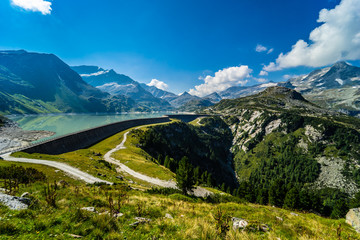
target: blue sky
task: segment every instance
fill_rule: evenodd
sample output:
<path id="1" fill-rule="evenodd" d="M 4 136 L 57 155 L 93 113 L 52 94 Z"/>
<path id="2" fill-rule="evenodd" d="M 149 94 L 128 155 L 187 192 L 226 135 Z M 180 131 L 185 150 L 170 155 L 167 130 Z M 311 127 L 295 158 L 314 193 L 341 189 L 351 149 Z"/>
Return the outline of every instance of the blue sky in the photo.
<path id="1" fill-rule="evenodd" d="M 70 65 L 90 64 L 112 69 L 127 75 L 140 82 L 148 83 L 153 79 L 157 79 L 153 84 L 164 82 L 168 85 L 168 90 L 178 93 L 191 90 L 193 94 L 204 95 L 213 91 L 219 91 L 229 86 L 245 84 L 250 85 L 271 81 L 284 81 L 284 75 L 292 76 L 307 73 L 315 68 L 329 65 L 339 60 L 346 60 L 355 65 L 359 65 L 360 53 L 360 0 L 272 0 L 226 0 L 222 1 L 208 0 L 161 0 L 133 0 L 129 1 L 115 0 L 1 0 L 0 5 L 0 49 L 23 49 L 37 52 L 54 53 Z"/>

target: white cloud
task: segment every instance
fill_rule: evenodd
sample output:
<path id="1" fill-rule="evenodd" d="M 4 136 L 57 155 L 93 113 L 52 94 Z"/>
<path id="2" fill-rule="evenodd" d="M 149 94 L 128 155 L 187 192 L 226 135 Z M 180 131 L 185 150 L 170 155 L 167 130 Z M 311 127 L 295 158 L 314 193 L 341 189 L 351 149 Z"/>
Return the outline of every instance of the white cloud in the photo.
<path id="1" fill-rule="evenodd" d="M 268 48 L 260 44 L 257 44 L 256 48 L 255 49 L 256 52 L 263 52 L 267 51 L 267 54 L 269 54 L 273 52 L 275 50 L 272 48 L 268 49 Z"/>
<path id="2" fill-rule="evenodd" d="M 149 86 L 154 86 L 159 89 L 163 90 L 167 90 L 169 86 L 165 82 L 157 80 L 158 79 L 152 79 L 150 83 L 146 84 Z"/>
<path id="3" fill-rule="evenodd" d="M 12 5 L 17 6 L 24 9 L 28 11 L 39 12 L 40 12 L 44 15 L 51 14 L 52 9 L 51 7 L 52 3 L 48 1 L 42 0 L 11 0 Z"/>
<path id="4" fill-rule="evenodd" d="M 189 94 L 196 95 L 202 97 L 217 91 L 221 91 L 225 90 L 230 87 L 237 85 L 244 85 L 249 81 L 245 79 L 249 77 L 252 71 L 249 67 L 245 65 L 240 66 L 225 68 L 216 72 L 214 76 L 207 75 L 206 77 L 202 79 L 205 83 L 195 86 L 195 89 L 190 89 Z"/>
<path id="5" fill-rule="evenodd" d="M 283 74 L 283 79 L 287 80 L 293 78 L 299 77 L 301 75 L 295 75 L 285 74 L 284 76 Z"/>
<path id="6" fill-rule="evenodd" d="M 264 46 L 260 44 L 258 44 L 255 49 L 256 52 L 262 52 L 267 51 L 267 48 Z"/>
<path id="7" fill-rule="evenodd" d="M 263 70 L 261 70 L 259 74 L 259 76 L 268 76 L 268 72 Z"/>
<path id="8" fill-rule="evenodd" d="M 312 31 L 309 37 L 309 43 L 301 39 L 294 44 L 291 51 L 287 53 L 281 53 L 276 60 L 263 68 L 265 71 L 274 71 L 286 68 L 301 66 L 320 67 L 331 64 L 337 61 L 344 60 L 356 60 L 360 59 L 360 0 L 342 0 L 341 3 L 332 10 L 322 9 L 319 14 L 318 22 L 323 24 Z"/>
<path id="9" fill-rule="evenodd" d="M 264 83 L 268 81 L 268 79 L 262 78 L 252 78 L 255 80 L 260 83 Z"/>

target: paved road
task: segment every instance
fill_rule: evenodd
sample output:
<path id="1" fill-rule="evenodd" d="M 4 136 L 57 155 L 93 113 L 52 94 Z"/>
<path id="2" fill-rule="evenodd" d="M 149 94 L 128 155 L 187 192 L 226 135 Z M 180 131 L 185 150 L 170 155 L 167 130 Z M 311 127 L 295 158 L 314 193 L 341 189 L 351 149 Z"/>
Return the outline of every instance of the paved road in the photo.
<path id="1" fill-rule="evenodd" d="M 76 179 L 80 179 L 88 183 L 103 182 L 108 184 L 112 184 L 112 183 L 95 177 L 91 175 L 76 168 L 70 166 L 64 163 L 56 162 L 57 161 L 42 160 L 36 159 L 18 158 L 10 156 L 11 153 L 7 153 L 0 156 L 5 160 L 15 162 L 30 163 L 46 165 L 52 167 L 56 168 L 63 171 L 71 176 Z"/>

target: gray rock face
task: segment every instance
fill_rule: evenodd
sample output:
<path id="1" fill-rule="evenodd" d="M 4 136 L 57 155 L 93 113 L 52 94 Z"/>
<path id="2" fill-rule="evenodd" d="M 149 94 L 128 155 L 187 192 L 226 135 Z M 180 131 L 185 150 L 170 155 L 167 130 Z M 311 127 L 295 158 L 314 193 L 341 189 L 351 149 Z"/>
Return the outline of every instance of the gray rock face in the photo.
<path id="1" fill-rule="evenodd" d="M 346 215 L 346 223 L 350 224 L 359 234 L 360 232 L 360 208 L 352 208 L 354 209 L 350 209 L 348 213 Z"/>
<path id="2" fill-rule="evenodd" d="M 18 210 L 27 209 L 29 204 L 31 203 L 31 200 L 27 198 L 18 197 L 9 195 L 2 193 L 0 193 L 0 203 L 1 203 L 13 210 Z"/>

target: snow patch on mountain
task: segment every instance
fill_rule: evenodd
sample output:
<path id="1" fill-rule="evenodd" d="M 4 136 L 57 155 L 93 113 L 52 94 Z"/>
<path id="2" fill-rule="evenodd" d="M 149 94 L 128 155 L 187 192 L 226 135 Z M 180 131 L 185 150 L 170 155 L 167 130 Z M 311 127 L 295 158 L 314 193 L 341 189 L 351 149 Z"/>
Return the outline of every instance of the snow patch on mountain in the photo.
<path id="1" fill-rule="evenodd" d="M 261 84 L 260 87 L 263 88 L 271 87 L 279 85 L 276 83 L 271 82 L 269 83 Z"/>
<path id="2" fill-rule="evenodd" d="M 338 78 L 334 80 L 337 82 L 341 85 L 345 84 L 343 83 L 345 82 L 341 79 Z"/>
<path id="3" fill-rule="evenodd" d="M 88 74 L 80 74 L 81 77 L 86 77 L 97 76 L 108 73 L 110 71 L 108 70 L 102 70 L 94 73 Z"/>

